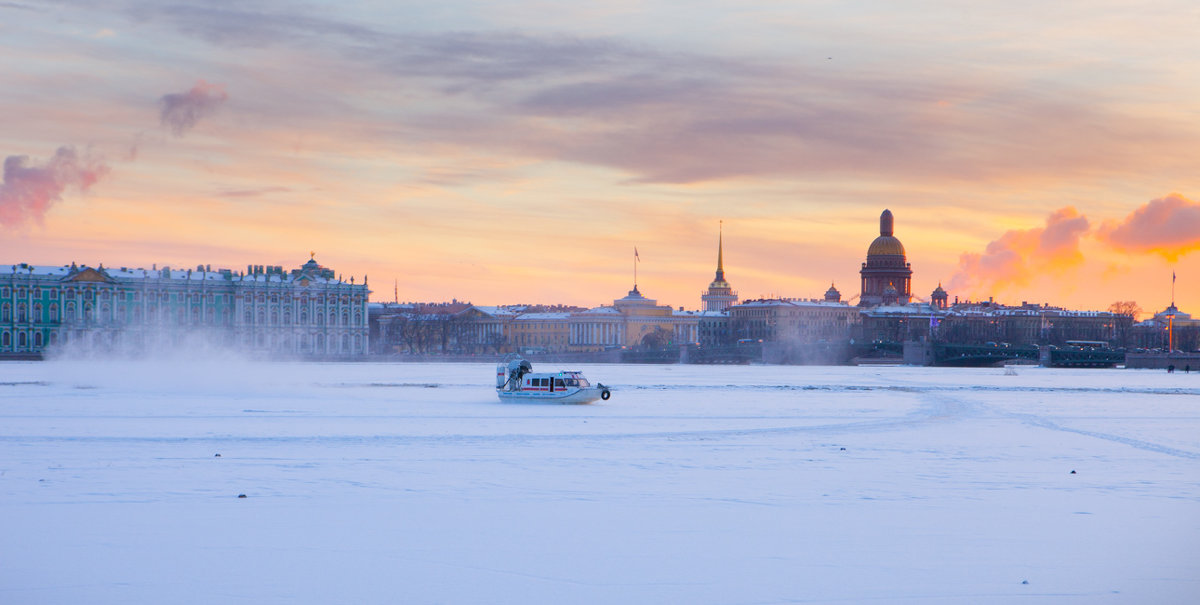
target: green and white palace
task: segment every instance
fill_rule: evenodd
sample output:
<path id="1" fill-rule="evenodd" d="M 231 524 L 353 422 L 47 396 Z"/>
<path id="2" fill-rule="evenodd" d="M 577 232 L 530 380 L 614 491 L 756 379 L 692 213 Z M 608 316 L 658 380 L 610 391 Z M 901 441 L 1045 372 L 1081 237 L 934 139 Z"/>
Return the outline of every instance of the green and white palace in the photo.
<path id="1" fill-rule="evenodd" d="M 37 266 L 24 263 L 0 267 L 0 357 L 35 357 L 56 348 L 98 353 L 152 354 L 190 346 L 211 346 L 269 356 L 319 358 L 355 358 L 365 356 L 368 350 L 367 283 L 346 282 L 312 259 L 288 273 L 280 266 L 248 266 L 245 273 L 222 269 L 120 268 L 77 266 Z"/>

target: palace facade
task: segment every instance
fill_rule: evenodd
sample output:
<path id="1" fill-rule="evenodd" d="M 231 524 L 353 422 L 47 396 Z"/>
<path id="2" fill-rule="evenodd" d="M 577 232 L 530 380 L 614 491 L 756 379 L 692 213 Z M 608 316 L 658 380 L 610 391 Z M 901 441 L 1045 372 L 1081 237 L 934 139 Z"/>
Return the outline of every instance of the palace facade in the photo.
<path id="1" fill-rule="evenodd" d="M 289 273 L 280 266 L 248 266 L 245 273 L 202 266 L 184 270 L 167 268 L 112 268 L 71 265 L 36 266 L 23 263 L 0 268 L 0 355 L 39 355 L 50 348 L 69 347 L 96 353 L 116 352 L 139 355 L 200 343 L 271 355 L 349 358 L 363 356 L 368 352 L 367 283 L 345 282 L 312 259 Z"/>

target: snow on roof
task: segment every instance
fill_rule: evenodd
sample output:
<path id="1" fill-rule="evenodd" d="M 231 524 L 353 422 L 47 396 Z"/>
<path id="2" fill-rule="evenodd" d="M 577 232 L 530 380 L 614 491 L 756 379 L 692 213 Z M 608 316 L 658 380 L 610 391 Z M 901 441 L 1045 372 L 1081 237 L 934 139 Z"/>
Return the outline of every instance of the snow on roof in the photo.
<path id="1" fill-rule="evenodd" d="M 579 312 L 579 314 L 592 314 L 601 315 L 599 314 L 610 315 L 614 314 L 621 315 L 620 311 L 614 307 L 606 306 L 602 306 L 589 309 Z"/>
<path id="2" fill-rule="evenodd" d="M 543 313 L 527 313 L 519 315 L 514 320 L 565 320 L 570 318 L 571 313 L 559 312 L 555 313 L 551 312 L 547 312 Z"/>
<path id="3" fill-rule="evenodd" d="M 0 275 L 23 275 L 46 276 L 50 277 L 67 275 L 70 271 L 70 265 L 58 266 L 45 266 L 29 265 L 25 263 L 21 263 L 13 265 L 5 265 L 0 268 Z"/>

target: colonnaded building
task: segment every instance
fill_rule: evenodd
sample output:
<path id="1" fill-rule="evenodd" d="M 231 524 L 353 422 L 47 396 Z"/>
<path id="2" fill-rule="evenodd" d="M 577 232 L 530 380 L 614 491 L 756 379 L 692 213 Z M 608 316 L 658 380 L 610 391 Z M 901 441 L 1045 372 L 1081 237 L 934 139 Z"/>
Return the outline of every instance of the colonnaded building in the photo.
<path id="1" fill-rule="evenodd" d="M 145 354 L 201 342 L 253 353 L 285 356 L 355 358 L 368 353 L 367 281 L 357 284 L 352 276 L 348 282 L 311 258 L 299 268 L 286 272 L 282 266 L 249 265 L 245 273 L 199 265 L 196 269 L 87 267 L 78 265 L 38 266 L 23 263 L 0 268 L 0 354 L 33 356 L 57 347 L 79 347 L 85 351 Z"/>

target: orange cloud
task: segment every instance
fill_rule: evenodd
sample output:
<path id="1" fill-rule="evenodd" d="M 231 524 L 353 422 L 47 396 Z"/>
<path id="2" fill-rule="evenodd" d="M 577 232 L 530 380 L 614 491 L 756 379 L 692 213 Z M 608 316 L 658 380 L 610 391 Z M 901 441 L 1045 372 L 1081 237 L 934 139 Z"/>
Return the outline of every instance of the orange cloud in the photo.
<path id="1" fill-rule="evenodd" d="M 950 282 L 951 289 L 979 295 L 988 295 L 1007 287 L 1027 285 L 1035 276 L 1048 272 L 1059 272 L 1082 263 L 1083 259 L 1079 246 L 1081 237 L 1090 229 L 1089 221 L 1073 207 L 1065 207 L 1052 213 L 1047 219 L 1044 227 L 1008 231 L 998 239 L 989 243 L 983 253 L 965 253 L 960 256 L 958 271 Z"/>
<path id="2" fill-rule="evenodd" d="M 1099 238 L 1121 251 L 1141 253 L 1157 253 L 1172 261 L 1187 253 L 1200 248 L 1200 203 L 1192 201 L 1177 193 L 1171 193 L 1165 197 L 1152 200 L 1138 208 L 1121 221 L 1106 220 L 1099 230 Z"/>

